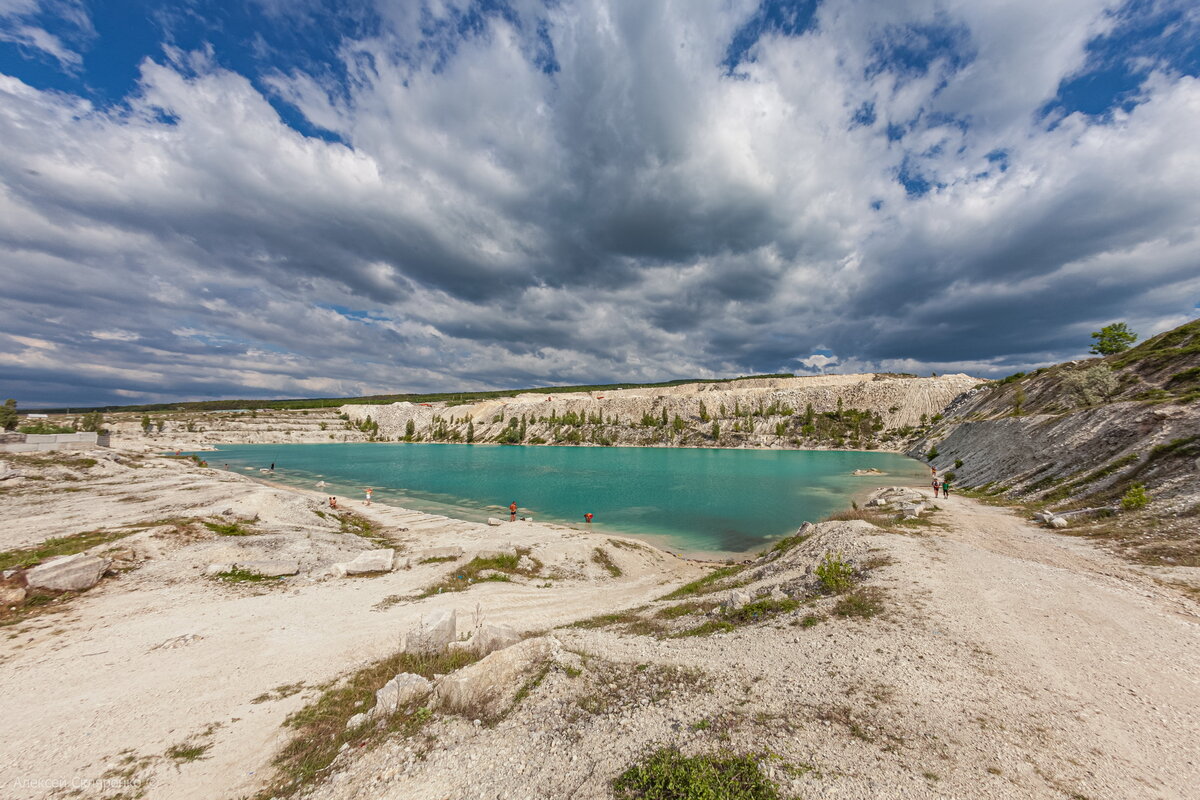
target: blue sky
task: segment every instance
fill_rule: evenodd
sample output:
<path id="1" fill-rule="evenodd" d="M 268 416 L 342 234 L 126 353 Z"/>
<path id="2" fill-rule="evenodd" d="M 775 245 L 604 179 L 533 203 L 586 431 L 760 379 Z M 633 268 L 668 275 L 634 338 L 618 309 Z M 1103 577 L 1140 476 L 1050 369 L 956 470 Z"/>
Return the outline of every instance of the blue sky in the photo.
<path id="1" fill-rule="evenodd" d="M 223 397 L 314 396 L 821 370 L 958 372 L 994 377 L 1084 354 L 1092 330 L 1118 319 L 1149 335 L 1194 318 L 1200 298 L 1200 136 L 1200 12 L 1184 1 L 916 0 L 898 3 L 728 0 L 653 2 L 211 0 L 89 3 L 77 0 L 0 0 L 0 351 L 0 392 L 28 406 Z"/>

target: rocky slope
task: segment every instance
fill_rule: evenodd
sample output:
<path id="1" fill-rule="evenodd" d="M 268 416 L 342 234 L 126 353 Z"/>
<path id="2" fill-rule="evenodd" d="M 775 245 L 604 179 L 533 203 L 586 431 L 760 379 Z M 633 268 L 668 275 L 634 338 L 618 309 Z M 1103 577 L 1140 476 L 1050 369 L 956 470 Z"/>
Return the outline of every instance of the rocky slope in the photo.
<path id="1" fill-rule="evenodd" d="M 347 405 L 340 409 L 353 427 L 383 440 L 506 442 L 510 443 L 808 448 L 898 449 L 960 394 L 979 384 L 980 380 L 960 374 L 929 378 L 876 374 L 754 379 L 608 392 L 546 395 L 530 394 L 463 405 L 397 403 L 383 406 Z"/>
<path id="2" fill-rule="evenodd" d="M 1163 536 L 1184 546 L 1184 558 L 1200 557 L 1195 530 L 1200 506 L 1200 325 L 1198 320 L 1156 337 L 1122 354 L 1059 365 L 1030 375 L 1018 375 L 974 389 L 954 402 L 935 426 L 908 451 L 918 458 L 933 452 L 932 465 L 955 474 L 955 484 L 1011 501 L 1024 501 L 1066 512 L 1095 507 L 1133 512 L 1124 525 L 1137 527 L 1147 537 L 1148 557 L 1163 546 Z M 1151 501 L 1141 511 L 1121 502 L 1135 485 L 1143 485 Z"/>

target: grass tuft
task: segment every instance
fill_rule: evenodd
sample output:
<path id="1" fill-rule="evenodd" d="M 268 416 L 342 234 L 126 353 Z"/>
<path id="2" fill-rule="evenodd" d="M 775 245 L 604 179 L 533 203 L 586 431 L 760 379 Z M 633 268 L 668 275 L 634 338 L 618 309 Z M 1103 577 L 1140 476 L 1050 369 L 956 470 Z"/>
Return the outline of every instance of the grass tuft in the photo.
<path id="1" fill-rule="evenodd" d="M 736 755 L 724 752 L 707 756 L 684 756 L 677 748 L 664 748 L 654 752 L 642 762 L 631 767 L 612 781 L 612 786 L 616 800 L 779 800 L 778 789 L 761 773 L 758 764 L 765 756 L 757 754 Z"/>

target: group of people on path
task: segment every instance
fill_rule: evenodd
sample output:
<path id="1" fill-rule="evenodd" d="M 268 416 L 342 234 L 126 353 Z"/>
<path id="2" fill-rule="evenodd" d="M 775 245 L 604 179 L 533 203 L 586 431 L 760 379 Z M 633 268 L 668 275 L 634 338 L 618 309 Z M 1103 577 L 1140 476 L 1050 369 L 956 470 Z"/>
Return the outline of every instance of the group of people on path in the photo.
<path id="1" fill-rule="evenodd" d="M 933 473 L 932 484 L 934 499 L 937 499 L 940 489 L 943 497 L 948 498 L 949 495 L 950 483 L 949 479 L 939 476 L 936 468 L 931 468 Z"/>

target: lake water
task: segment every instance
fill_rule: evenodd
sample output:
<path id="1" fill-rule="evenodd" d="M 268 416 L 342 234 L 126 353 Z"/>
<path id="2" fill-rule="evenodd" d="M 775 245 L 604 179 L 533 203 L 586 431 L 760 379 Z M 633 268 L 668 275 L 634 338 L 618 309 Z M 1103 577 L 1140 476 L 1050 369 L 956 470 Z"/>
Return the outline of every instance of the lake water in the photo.
<path id="1" fill-rule="evenodd" d="M 483 445 L 354 443 L 350 444 L 222 445 L 217 452 L 199 453 L 212 465 L 259 476 L 259 469 L 276 463 L 272 480 L 312 490 L 320 479 L 330 484 L 323 492 L 360 504 L 365 486 L 375 487 L 375 501 L 481 522 L 492 516 L 505 516 L 511 500 L 537 520 L 583 526 L 583 514 L 594 513 L 593 529 L 640 535 L 687 552 L 744 553 L 791 533 L 805 520 L 815 521 L 845 507 L 866 490 L 882 485 L 923 483 L 927 469 L 917 461 L 891 453 L 863 452 L 613 447 L 556 447 Z M 853 477 L 851 471 L 873 467 L 888 473 L 887 477 Z"/>

